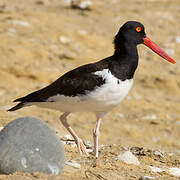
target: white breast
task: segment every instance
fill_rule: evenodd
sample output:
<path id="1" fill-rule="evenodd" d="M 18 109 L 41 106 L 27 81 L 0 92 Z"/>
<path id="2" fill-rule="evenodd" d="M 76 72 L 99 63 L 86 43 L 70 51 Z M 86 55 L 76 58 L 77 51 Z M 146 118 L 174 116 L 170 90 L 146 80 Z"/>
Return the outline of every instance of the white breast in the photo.
<path id="1" fill-rule="evenodd" d="M 88 95 L 87 93 L 87 97 L 92 98 L 97 100 L 95 101 L 104 102 L 102 103 L 108 106 L 110 105 L 114 106 L 119 104 L 126 96 L 131 88 L 133 84 L 133 79 L 122 81 L 118 79 L 114 76 L 111 73 L 108 69 L 104 69 L 103 71 L 98 71 L 93 74 L 95 74 L 104 78 L 105 80 L 105 84 L 95 89 L 95 91 L 91 92 Z"/>
<path id="2" fill-rule="evenodd" d="M 133 84 L 133 79 L 122 81 L 118 79 L 114 76 L 111 73 L 108 69 L 104 69 L 103 71 L 98 71 L 93 74 L 95 74 L 102 77 L 105 81 L 105 84 L 99 87 L 98 86 L 92 91 L 86 91 L 86 95 L 79 95 L 75 97 L 66 96 L 62 95 L 58 95 L 51 97 L 44 103 L 37 103 L 35 104 L 44 107 L 54 109 L 66 112 L 70 112 L 95 111 L 107 111 L 111 110 L 114 106 L 118 105 L 125 97 L 127 95 Z M 50 102 L 50 101 L 54 101 L 55 102 Z"/>

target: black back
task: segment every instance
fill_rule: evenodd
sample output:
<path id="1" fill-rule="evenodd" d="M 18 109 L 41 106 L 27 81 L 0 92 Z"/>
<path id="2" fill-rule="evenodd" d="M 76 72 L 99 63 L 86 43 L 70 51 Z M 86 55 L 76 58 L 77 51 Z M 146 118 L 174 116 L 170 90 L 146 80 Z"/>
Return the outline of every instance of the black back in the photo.
<path id="1" fill-rule="evenodd" d="M 50 97 L 54 96 L 58 94 L 66 96 L 71 96 L 73 97 L 79 95 L 85 95 L 87 91 L 92 91 L 95 87 L 100 86 L 105 83 L 105 80 L 101 77 L 94 74 L 94 72 L 103 70 L 108 68 L 108 58 L 98 62 L 85 65 L 79 67 L 73 70 L 68 72 L 62 76 L 54 82 L 48 86 L 44 88 L 34 92 L 24 97 L 15 100 L 16 103 L 16 101 L 27 102 L 41 102 L 45 101 Z"/>

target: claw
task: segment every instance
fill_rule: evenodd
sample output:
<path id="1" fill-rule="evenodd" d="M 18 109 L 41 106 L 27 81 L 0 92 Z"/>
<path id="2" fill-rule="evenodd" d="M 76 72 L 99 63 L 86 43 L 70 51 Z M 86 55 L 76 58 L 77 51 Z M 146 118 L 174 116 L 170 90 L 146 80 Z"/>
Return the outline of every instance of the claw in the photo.
<path id="1" fill-rule="evenodd" d="M 83 142 L 80 138 L 78 138 L 75 140 L 76 146 L 77 144 L 78 151 L 80 154 L 81 155 L 85 154 L 86 156 L 90 156 L 89 155 Z"/>

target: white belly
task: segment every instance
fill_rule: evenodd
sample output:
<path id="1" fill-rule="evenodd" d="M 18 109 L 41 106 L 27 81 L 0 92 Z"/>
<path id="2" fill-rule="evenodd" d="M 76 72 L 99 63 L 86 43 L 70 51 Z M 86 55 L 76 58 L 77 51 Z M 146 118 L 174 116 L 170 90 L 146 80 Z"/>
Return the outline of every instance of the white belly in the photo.
<path id="1" fill-rule="evenodd" d="M 111 74 L 111 72 L 106 69 L 102 70 L 104 71 L 98 71 L 93 74 L 95 74 L 99 76 L 102 76 L 105 80 L 105 84 L 99 87 L 97 87 L 92 91 L 86 91 L 86 95 L 79 95 L 75 97 L 66 96 L 62 95 L 58 95 L 51 97 L 46 101 L 48 102 L 36 103 L 32 103 L 41 107 L 42 107 L 59 110 L 63 112 L 80 112 L 84 111 L 88 112 L 88 111 L 92 112 L 101 111 L 108 111 L 119 104 L 126 96 L 131 88 L 133 84 L 133 79 L 123 81 L 119 80 Z M 52 101 L 54 102 L 49 102 Z"/>

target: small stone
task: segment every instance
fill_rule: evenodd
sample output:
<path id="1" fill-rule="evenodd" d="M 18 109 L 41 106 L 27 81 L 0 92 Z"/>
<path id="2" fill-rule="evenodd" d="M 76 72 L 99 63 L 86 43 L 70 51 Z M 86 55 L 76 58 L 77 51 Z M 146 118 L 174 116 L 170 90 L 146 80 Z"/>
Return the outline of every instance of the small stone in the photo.
<path id="1" fill-rule="evenodd" d="M 169 167 L 168 173 L 169 171 L 169 174 L 176 176 L 180 176 L 180 168 L 174 167 L 170 168 Z"/>
<path id="2" fill-rule="evenodd" d="M 63 52 L 60 52 L 58 56 L 60 58 L 58 59 L 63 59 L 74 60 L 76 57 L 77 56 L 76 53 L 75 53 L 71 51 L 67 51 Z"/>
<path id="3" fill-rule="evenodd" d="M 143 117 L 142 119 L 145 120 L 149 120 L 147 119 L 153 120 L 157 119 L 157 116 L 154 114 L 150 115 L 148 115 Z"/>
<path id="4" fill-rule="evenodd" d="M 153 136 L 152 141 L 156 143 L 157 142 L 160 140 L 160 137 L 154 137 Z"/>
<path id="5" fill-rule="evenodd" d="M 159 150 L 155 150 L 157 151 L 154 151 L 154 155 L 162 157 L 164 157 L 163 153 Z"/>
<path id="6" fill-rule="evenodd" d="M 89 153 L 93 152 L 93 149 L 87 149 L 85 150 Z"/>
<path id="7" fill-rule="evenodd" d="M 180 36 L 178 36 L 174 39 L 176 39 L 176 43 L 180 43 Z"/>
<path id="8" fill-rule="evenodd" d="M 71 4 L 72 0 L 65 0 L 65 1 L 69 6 Z"/>
<path id="9" fill-rule="evenodd" d="M 78 163 L 72 160 L 68 161 L 65 163 L 65 164 L 72 167 L 79 169 L 81 168 L 81 165 Z"/>
<path id="10" fill-rule="evenodd" d="M 76 144 L 74 140 L 70 134 L 66 134 L 65 136 L 61 137 L 60 138 L 63 144 L 70 145 L 72 146 L 70 147 L 76 147 Z"/>
<path id="11" fill-rule="evenodd" d="M 130 151 L 127 151 L 122 154 L 118 155 L 115 159 L 116 160 L 120 160 L 127 164 L 130 164 L 139 165 L 140 163 L 137 157 L 133 155 Z"/>
<path id="12" fill-rule="evenodd" d="M 138 179 L 141 180 L 145 180 L 156 179 L 154 177 L 150 176 L 142 176 Z"/>
<path id="13" fill-rule="evenodd" d="M 80 30 L 78 31 L 79 35 L 85 36 L 87 33 L 85 30 Z"/>
<path id="14" fill-rule="evenodd" d="M 13 20 L 10 22 L 14 25 L 22 25 L 20 26 L 28 27 L 29 25 L 29 23 L 24 21 L 18 20 Z"/>
<path id="15" fill-rule="evenodd" d="M 22 117 L 24 118 L 19 118 L 9 123 L 5 128 L 0 131 L 0 173 L 10 174 L 16 172 L 26 172 L 30 173 L 35 172 L 39 172 L 49 174 L 60 174 L 64 166 L 64 162 L 65 158 L 64 151 L 63 147 L 54 130 L 48 126 L 48 124 L 38 119 L 31 117 Z"/>
<path id="16" fill-rule="evenodd" d="M 150 166 L 151 171 L 157 173 L 163 172 L 164 170 L 160 168 L 156 167 Z"/>
<path id="17" fill-rule="evenodd" d="M 66 44 L 70 43 L 71 41 L 68 37 L 64 36 L 60 36 L 59 39 L 61 43 Z"/>
<path id="18" fill-rule="evenodd" d="M 89 0 L 71 0 L 71 7 L 74 8 L 80 9 L 83 10 L 90 10 L 92 5 L 92 2 Z"/>
<path id="19" fill-rule="evenodd" d="M 8 31 L 10 33 L 16 33 L 17 32 L 15 28 L 9 28 Z"/>
<path id="20" fill-rule="evenodd" d="M 63 137 L 67 140 L 73 140 L 72 136 L 69 134 L 67 134 Z"/>

